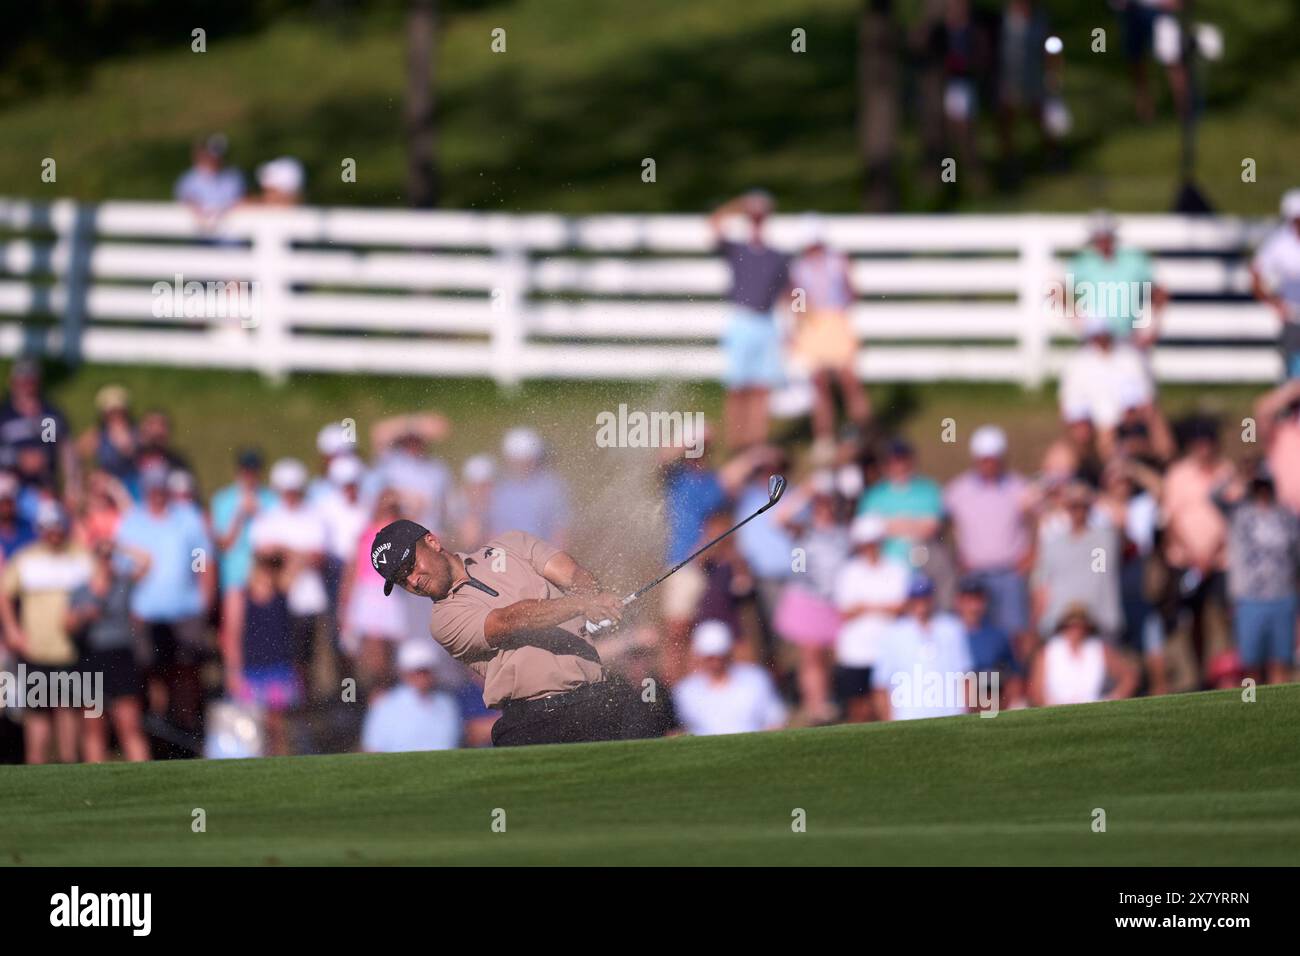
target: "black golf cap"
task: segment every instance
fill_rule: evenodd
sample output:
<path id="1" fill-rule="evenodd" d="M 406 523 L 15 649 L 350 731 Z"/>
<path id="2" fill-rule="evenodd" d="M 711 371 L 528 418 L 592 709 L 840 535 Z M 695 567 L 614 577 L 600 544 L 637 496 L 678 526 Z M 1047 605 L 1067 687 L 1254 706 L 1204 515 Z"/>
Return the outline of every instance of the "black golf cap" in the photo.
<path id="1" fill-rule="evenodd" d="M 385 579 L 384 594 L 389 595 L 395 585 L 405 578 L 414 563 L 416 543 L 429 533 L 428 529 L 413 521 L 401 519 L 384 526 L 376 535 L 372 543 L 371 558 L 373 569 Z"/>

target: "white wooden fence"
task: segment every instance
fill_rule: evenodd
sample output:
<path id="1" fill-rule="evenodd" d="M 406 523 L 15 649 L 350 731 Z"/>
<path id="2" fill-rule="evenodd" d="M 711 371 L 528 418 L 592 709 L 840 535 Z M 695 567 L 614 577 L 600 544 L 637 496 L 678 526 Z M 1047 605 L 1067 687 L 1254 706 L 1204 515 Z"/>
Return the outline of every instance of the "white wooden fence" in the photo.
<path id="1" fill-rule="evenodd" d="M 630 379 L 719 377 L 723 364 L 716 342 L 725 322 L 727 269 L 712 253 L 704 217 L 608 215 L 587 217 L 315 208 L 237 211 L 206 232 L 185 208 L 171 204 L 116 202 L 94 205 L 0 200 L 0 355 L 41 350 L 87 361 L 255 369 L 275 379 L 298 369 L 438 376 L 491 376 L 504 385 L 532 378 Z M 851 254 L 858 296 L 852 317 L 861 340 L 857 369 L 868 380 L 971 380 L 1020 382 L 1033 388 L 1058 371 L 1073 342 L 1065 322 L 1045 307 L 1045 291 L 1084 236 L 1082 216 L 826 216 L 821 223 L 831 245 Z M 1153 367 L 1163 381 L 1256 382 L 1274 379 L 1279 371 L 1273 314 L 1250 300 L 1245 258 L 1270 224 L 1233 219 L 1136 216 L 1121 218 L 1122 238 L 1156 255 L 1157 279 L 1173 293 Z M 777 247 L 793 248 L 803 231 L 799 216 L 773 218 L 768 237 Z"/>

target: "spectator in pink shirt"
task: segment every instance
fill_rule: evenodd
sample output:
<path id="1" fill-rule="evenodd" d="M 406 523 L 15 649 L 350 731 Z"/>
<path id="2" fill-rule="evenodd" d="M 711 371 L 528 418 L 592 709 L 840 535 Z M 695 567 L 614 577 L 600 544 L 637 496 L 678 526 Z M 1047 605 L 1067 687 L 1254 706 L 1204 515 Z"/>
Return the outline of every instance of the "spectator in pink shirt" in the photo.
<path id="1" fill-rule="evenodd" d="M 404 610 L 399 602 L 385 599 L 383 589 L 385 581 L 373 569 L 370 559 L 370 546 L 375 532 L 402 515 L 397 493 L 386 488 L 376 501 L 373 524 L 358 537 L 356 556 L 344 571 L 339 598 L 341 629 L 341 644 L 346 654 L 354 660 L 359 684 L 367 692 L 390 681 L 393 676 L 397 647 L 408 635 Z"/>
<path id="2" fill-rule="evenodd" d="M 1255 417 L 1258 424 L 1258 439 L 1265 446 L 1269 470 L 1274 479 L 1276 500 L 1300 516 L 1300 378 L 1292 378 L 1260 397 L 1255 404 Z"/>
<path id="3" fill-rule="evenodd" d="M 1177 619 L 1190 618 L 1192 646 L 1200 669 L 1207 659 L 1206 651 L 1225 647 L 1228 641 L 1227 610 L 1225 583 L 1227 522 L 1213 500 L 1213 489 L 1231 479 L 1236 469 L 1221 452 L 1216 423 L 1199 419 L 1188 424 L 1184 454 L 1170 467 L 1164 480 L 1161 502 L 1166 562 L 1170 569 L 1171 601 Z"/>
<path id="4" fill-rule="evenodd" d="M 988 597 L 987 623 L 1014 637 L 1029 631 L 1029 601 L 1027 577 L 1032 565 L 1031 487 L 1022 476 L 1009 470 L 1006 465 L 1007 437 L 997 426 L 986 425 L 976 430 L 971 441 L 972 467 L 951 481 L 944 492 L 944 507 L 952 522 L 960 571 L 981 584 Z"/>

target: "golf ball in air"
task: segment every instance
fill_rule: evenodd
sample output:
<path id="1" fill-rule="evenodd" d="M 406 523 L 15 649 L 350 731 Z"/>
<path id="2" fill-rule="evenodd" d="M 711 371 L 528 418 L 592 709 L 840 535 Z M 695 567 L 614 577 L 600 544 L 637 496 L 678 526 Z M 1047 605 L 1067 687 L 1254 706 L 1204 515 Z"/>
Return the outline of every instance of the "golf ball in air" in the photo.
<path id="1" fill-rule="evenodd" d="M 1049 36 L 1045 42 L 1045 49 L 1048 54 L 1057 55 L 1063 50 L 1063 41 L 1057 36 Z"/>

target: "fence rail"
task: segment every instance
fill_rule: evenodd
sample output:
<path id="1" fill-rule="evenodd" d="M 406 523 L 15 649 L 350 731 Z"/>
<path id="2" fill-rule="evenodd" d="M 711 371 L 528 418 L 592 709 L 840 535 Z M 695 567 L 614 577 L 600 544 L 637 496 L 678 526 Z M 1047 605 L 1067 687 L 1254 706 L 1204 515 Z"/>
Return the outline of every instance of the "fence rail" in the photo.
<path id="1" fill-rule="evenodd" d="M 717 341 L 726 319 L 727 268 L 711 253 L 711 238 L 704 217 L 607 215 L 587 217 L 347 209 L 237 210 L 207 232 L 183 206 L 115 201 L 98 205 L 0 200 L 0 354 L 42 351 L 84 361 L 253 369 L 275 379 L 300 369 L 440 376 L 491 376 L 504 385 L 535 378 L 712 378 L 723 370 Z M 1070 348 L 1071 328 L 1046 307 L 1045 292 L 1084 237 L 1082 216 L 827 216 L 821 224 L 829 243 L 850 255 L 857 300 L 851 316 L 860 340 L 857 369 L 867 380 L 1008 380 L 1034 388 L 1058 372 Z M 1277 378 L 1276 317 L 1250 299 L 1246 258 L 1270 224 L 1230 218 L 1135 216 L 1120 219 L 1123 239 L 1154 254 L 1158 281 L 1173 293 L 1152 365 L 1162 381 L 1259 382 Z M 794 250 L 804 229 L 799 217 L 774 217 L 768 233 L 773 245 Z"/>

